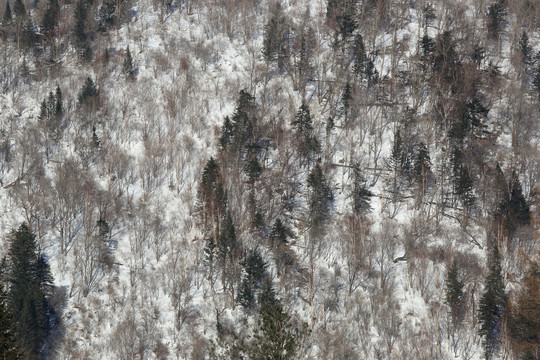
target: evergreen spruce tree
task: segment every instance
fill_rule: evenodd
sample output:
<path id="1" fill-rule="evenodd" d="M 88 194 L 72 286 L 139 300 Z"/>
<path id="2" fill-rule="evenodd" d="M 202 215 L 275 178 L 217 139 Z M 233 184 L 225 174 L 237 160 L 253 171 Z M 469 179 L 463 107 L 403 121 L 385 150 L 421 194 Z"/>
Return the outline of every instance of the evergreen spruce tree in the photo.
<path id="1" fill-rule="evenodd" d="M 232 260 L 233 257 L 237 249 L 238 244 L 237 242 L 235 226 L 230 213 L 227 213 L 224 223 L 222 231 L 220 235 L 217 248 L 218 248 L 218 255 L 223 263 L 228 260 Z"/>
<path id="2" fill-rule="evenodd" d="M 473 182 L 469 174 L 469 170 L 463 159 L 463 155 L 460 149 L 456 147 L 453 151 L 452 154 L 453 182 L 454 186 L 454 194 L 461 200 L 464 207 L 469 208 L 474 204 L 475 200 L 473 192 Z"/>
<path id="3" fill-rule="evenodd" d="M 504 174 L 498 162 L 494 170 L 493 181 L 493 185 L 492 187 L 495 206 L 495 216 L 503 215 L 500 213 L 501 207 L 500 205 L 507 201 L 509 192 L 509 188 Z"/>
<path id="4" fill-rule="evenodd" d="M 259 308 L 259 314 L 258 325 L 254 332 L 254 337 L 247 350 L 247 354 L 250 359 L 255 360 L 273 359 L 279 360 L 294 359 L 302 340 L 307 333 L 307 324 L 303 323 L 299 324 L 295 323 L 292 318 L 284 309 L 281 301 L 277 298 L 270 279 L 267 279 L 264 283 L 258 298 Z"/>
<path id="5" fill-rule="evenodd" d="M 33 20 L 31 16 L 26 16 L 25 19 L 22 30 L 22 43 L 27 49 L 31 49 L 36 45 L 38 38 L 35 26 Z"/>
<path id="6" fill-rule="evenodd" d="M 460 67 L 460 63 L 457 51 L 456 52 L 457 45 L 450 31 L 445 31 L 436 38 L 433 57 L 433 70 L 444 80 L 451 82 L 456 79 L 458 70 Z"/>
<path id="7" fill-rule="evenodd" d="M 308 164 L 312 161 L 313 155 L 320 152 L 320 141 L 312 134 L 313 128 L 312 123 L 312 119 L 309 108 L 305 103 L 302 103 L 291 125 L 299 132 L 300 140 L 298 144 L 298 150 L 301 156 Z"/>
<path id="8" fill-rule="evenodd" d="M 8 307 L 8 298 L 4 286 L 0 284 L 0 359 L 5 360 L 16 360 L 23 359 L 20 349 L 15 339 L 15 336 L 13 332 L 13 320 Z"/>
<path id="9" fill-rule="evenodd" d="M 361 172 L 359 164 L 355 164 L 353 168 L 353 193 L 352 191 L 353 208 L 354 212 L 360 214 L 370 211 L 371 208 L 370 203 L 370 199 L 373 195 L 371 191 L 367 188 L 365 180 Z"/>
<path id="10" fill-rule="evenodd" d="M 259 251 L 255 249 L 256 250 L 250 250 L 244 260 L 240 262 L 244 270 L 244 275 L 238 290 L 238 295 L 237 300 L 245 309 L 251 308 L 254 304 L 255 298 L 254 294 L 256 289 L 260 287 L 261 282 L 267 277 L 267 266 Z"/>
<path id="11" fill-rule="evenodd" d="M 2 19 L 2 24 L 5 26 L 7 26 L 11 24 L 13 20 L 13 16 L 11 11 L 10 2 L 8 1 L 7 0 L 6 5 Z"/>
<path id="12" fill-rule="evenodd" d="M 79 93 L 78 100 L 80 105 L 83 105 L 88 103 L 92 105 L 95 105 L 95 101 L 97 100 L 98 90 L 93 80 L 89 77 L 87 77 L 80 92 Z"/>
<path id="13" fill-rule="evenodd" d="M 520 181 L 516 173 L 513 173 L 509 180 L 510 193 L 505 193 L 499 204 L 497 210 L 497 215 L 503 216 L 507 231 L 512 235 L 519 226 L 529 224 L 530 220 L 530 207 L 523 195 Z"/>
<path id="14" fill-rule="evenodd" d="M 435 43 L 433 39 L 426 33 L 427 34 L 424 34 L 420 41 L 420 45 L 422 57 L 426 62 L 430 63 L 435 49 Z"/>
<path id="15" fill-rule="evenodd" d="M 349 81 L 347 81 L 342 94 L 341 99 L 342 104 L 343 108 L 343 112 L 345 124 L 347 124 L 350 118 L 350 109 L 352 102 L 352 96 L 353 90 L 351 85 Z"/>
<path id="16" fill-rule="evenodd" d="M 503 27 L 503 24 L 505 20 L 506 13 L 506 9 L 505 0 L 495 0 L 495 2 L 490 5 L 488 9 L 487 18 L 487 24 L 488 36 L 494 39 L 498 37 Z"/>
<path id="17" fill-rule="evenodd" d="M 42 33 L 43 33 L 49 36 L 52 35 L 54 30 L 57 25 L 58 20 L 58 16 L 60 12 L 60 8 L 58 0 L 49 0 L 47 7 L 42 19 L 41 27 Z"/>
<path id="18" fill-rule="evenodd" d="M 263 46 L 262 50 L 264 58 L 267 63 L 271 63 L 275 61 L 278 61 L 280 69 L 283 69 L 284 53 L 286 51 L 284 42 L 284 38 L 286 30 L 286 20 L 280 3 L 276 2 L 272 10 L 271 18 L 269 20 L 264 29 Z"/>
<path id="19" fill-rule="evenodd" d="M 247 176 L 248 176 L 249 182 L 253 184 L 256 180 L 260 178 L 261 175 L 263 170 L 258 160 L 254 155 L 248 162 L 245 166 L 244 170 Z"/>
<path id="20" fill-rule="evenodd" d="M 459 278 L 458 268 L 456 260 L 454 258 L 452 265 L 447 274 L 446 283 L 446 302 L 450 308 L 450 312 L 452 320 L 452 324 L 454 328 L 458 327 L 461 322 L 463 318 L 464 312 L 464 304 L 465 302 L 463 290 L 464 284 Z"/>
<path id="21" fill-rule="evenodd" d="M 261 282 L 267 275 L 267 265 L 262 256 L 259 250 L 255 249 L 249 251 L 245 259 L 241 263 L 244 269 L 247 278 L 252 284 L 256 288 L 258 288 Z"/>
<path id="22" fill-rule="evenodd" d="M 54 316 L 54 310 L 50 307 L 47 297 L 52 287 L 52 276 L 48 265 L 42 256 L 38 256 L 35 238 L 26 224 L 22 224 L 17 231 L 12 234 L 9 252 L 10 266 L 10 281 L 11 285 L 9 297 L 10 310 L 15 320 L 15 334 L 17 341 L 27 357 L 34 357 L 41 353 L 52 327 L 51 323 Z"/>
<path id="23" fill-rule="evenodd" d="M 200 190 L 204 193 L 204 197 L 210 196 L 210 193 L 214 192 L 220 175 L 220 169 L 218 164 L 215 159 L 211 157 L 205 166 L 203 170 Z"/>
<path id="24" fill-rule="evenodd" d="M 276 306 L 279 302 L 277 296 L 273 287 L 272 281 L 270 277 L 266 277 L 262 283 L 257 299 L 258 304 L 262 312 L 267 308 Z"/>
<path id="25" fill-rule="evenodd" d="M 286 244 L 287 242 L 288 234 L 288 230 L 283 224 L 280 218 L 277 218 L 271 230 L 270 236 L 271 240 L 276 241 L 280 243 Z"/>
<path id="26" fill-rule="evenodd" d="M 129 46 L 130 45 L 128 45 L 124 59 L 123 66 L 123 73 L 126 75 L 128 79 L 133 80 L 135 77 L 135 73 L 133 65 L 133 61 Z"/>
<path id="27" fill-rule="evenodd" d="M 197 197 L 198 202 L 197 206 L 200 213 L 203 224 L 207 230 L 212 232 L 212 237 L 217 246 L 221 224 L 225 214 L 227 203 L 227 195 L 222 182 L 220 166 L 212 156 L 206 164 L 203 171 L 199 185 Z"/>
<path id="28" fill-rule="evenodd" d="M 309 216 L 313 224 L 318 226 L 328 218 L 330 209 L 330 203 L 332 199 L 332 193 L 325 177 L 319 164 L 316 164 L 308 176 L 307 183 L 310 189 L 309 206 Z"/>
<path id="29" fill-rule="evenodd" d="M 532 86 L 534 91 L 535 91 L 538 98 L 540 99 L 540 64 L 536 67 L 532 82 Z"/>
<path id="30" fill-rule="evenodd" d="M 203 258 L 203 262 L 205 266 L 207 269 L 208 275 L 208 279 L 211 279 L 213 275 L 214 271 L 215 264 L 216 258 L 216 247 L 214 239 L 207 239 L 205 242 L 205 246 L 203 251 L 204 253 Z"/>
<path id="31" fill-rule="evenodd" d="M 490 360 L 496 355 L 498 348 L 500 331 L 502 327 L 503 316 L 506 308 L 507 297 L 503 280 L 500 255 L 496 244 L 492 250 L 492 254 L 489 260 L 489 273 L 485 281 L 484 292 L 480 300 L 479 307 L 479 315 L 480 329 L 479 333 L 484 337 L 484 347 L 486 360 Z"/>
<path id="32" fill-rule="evenodd" d="M 354 60 L 353 71 L 355 75 L 364 75 L 366 66 L 367 58 L 365 46 L 362 35 L 358 32 L 355 37 L 354 43 L 353 54 Z"/>
<path id="33" fill-rule="evenodd" d="M 367 81 L 367 88 L 369 89 L 378 82 L 379 74 L 375 67 L 374 63 L 372 59 L 368 59 L 366 63 L 364 74 L 365 77 Z"/>
<path id="34" fill-rule="evenodd" d="M 44 99 L 41 104 L 40 109 L 40 113 L 39 118 L 42 122 L 46 123 L 47 122 L 49 118 L 49 114 L 48 110 L 47 101 Z"/>
<path id="35" fill-rule="evenodd" d="M 242 280 L 238 289 L 237 299 L 236 299 L 239 304 L 246 309 L 252 308 L 255 302 L 255 298 L 253 286 L 247 276 L 244 276 Z"/>
<path id="36" fill-rule="evenodd" d="M 527 65 L 531 64 L 532 58 L 532 54 L 533 50 L 529 42 L 529 38 L 526 32 L 524 31 L 523 31 L 520 37 L 519 42 L 519 48 L 521 55 L 521 60 L 523 64 L 523 65 L 528 66 Z"/>
<path id="37" fill-rule="evenodd" d="M 14 5 L 14 9 L 13 9 L 17 20 L 18 22 L 22 22 L 22 19 L 26 17 L 26 8 L 22 0 L 15 0 Z"/>
<path id="38" fill-rule="evenodd" d="M 55 92 L 55 115 L 60 116 L 63 112 L 63 101 L 61 88 L 57 85 Z"/>
<path id="39" fill-rule="evenodd" d="M 25 57 L 24 56 L 23 61 L 21 68 L 21 74 L 23 78 L 28 78 L 30 74 L 30 69 L 27 62 Z"/>
<path id="40" fill-rule="evenodd" d="M 225 116 L 223 124 L 221 130 L 221 134 L 219 140 L 220 146 L 223 151 L 227 149 L 228 145 L 232 143 L 233 138 L 234 134 L 234 128 L 233 124 L 228 116 Z"/>
<path id="41" fill-rule="evenodd" d="M 303 28 L 300 34 L 300 47 L 298 59 L 296 65 L 298 73 L 300 85 L 303 88 L 307 82 L 312 78 L 313 74 L 313 64 L 312 66 L 313 51 L 315 44 L 315 36 L 311 27 L 306 28 L 308 29 Z"/>
<path id="42" fill-rule="evenodd" d="M 397 129 L 394 136 L 393 144 L 390 157 L 390 163 L 392 170 L 398 173 L 402 171 L 404 163 L 404 159 L 406 155 L 400 129 Z"/>
<path id="43" fill-rule="evenodd" d="M 90 48 L 86 31 L 86 21 L 87 15 L 86 0 L 79 0 L 76 5 L 74 16 L 75 24 L 73 31 L 75 45 L 79 52 L 79 56 L 83 59 L 87 60 L 90 56 Z"/>
<path id="44" fill-rule="evenodd" d="M 103 1 L 102 5 L 99 10 L 98 19 L 99 17 L 98 26 L 100 31 L 106 32 L 108 28 L 114 25 L 116 20 L 118 16 L 116 2 L 111 0 Z"/>
<path id="45" fill-rule="evenodd" d="M 355 20 L 356 16 L 355 0 L 328 0 L 326 15 L 330 26 L 334 28 L 336 36 L 340 36 L 340 41 L 343 45 L 349 39 L 357 28 L 357 24 Z"/>
<path id="46" fill-rule="evenodd" d="M 313 129 L 312 123 L 312 119 L 308 105 L 303 102 L 297 113 L 293 122 L 292 121 L 292 126 L 295 128 L 303 135 L 309 134 Z"/>
<path id="47" fill-rule="evenodd" d="M 431 163 L 429 152 L 425 144 L 422 142 L 419 146 L 417 154 L 414 161 L 413 168 L 413 174 L 416 178 L 421 184 L 425 184 L 425 180 L 428 173 L 430 169 Z"/>
<path id="48" fill-rule="evenodd" d="M 239 151 L 245 148 L 249 143 L 253 136 L 253 125 L 255 118 L 255 112 L 256 108 L 255 99 L 250 93 L 245 90 L 241 90 L 239 93 L 239 97 L 237 101 L 237 106 L 231 120 L 232 120 L 232 124 L 233 134 L 231 143 L 234 150 Z"/>

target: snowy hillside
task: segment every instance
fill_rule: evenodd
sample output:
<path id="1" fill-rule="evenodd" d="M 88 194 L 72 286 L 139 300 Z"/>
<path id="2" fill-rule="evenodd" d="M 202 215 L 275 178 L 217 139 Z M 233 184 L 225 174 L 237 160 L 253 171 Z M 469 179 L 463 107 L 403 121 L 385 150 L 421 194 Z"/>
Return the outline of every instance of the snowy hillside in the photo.
<path id="1" fill-rule="evenodd" d="M 540 359 L 540 259 L 537 215 L 540 190 L 539 108 L 540 96 L 540 3 L 533 1 L 288 0 L 279 2 L 260 0 L 80 0 L 0 1 L 0 255 L 5 257 L 0 266 L 0 355 L 19 359 Z"/>

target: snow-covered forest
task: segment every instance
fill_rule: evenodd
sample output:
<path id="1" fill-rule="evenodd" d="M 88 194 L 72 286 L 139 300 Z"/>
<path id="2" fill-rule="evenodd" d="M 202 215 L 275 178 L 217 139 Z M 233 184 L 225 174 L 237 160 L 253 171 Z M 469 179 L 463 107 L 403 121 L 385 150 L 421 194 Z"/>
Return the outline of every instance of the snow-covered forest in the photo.
<path id="1" fill-rule="evenodd" d="M 540 203 L 540 0 L 0 0 L 0 357 L 7 359 L 314 359 L 337 360 L 384 359 L 540 359 L 540 246 L 538 230 Z"/>

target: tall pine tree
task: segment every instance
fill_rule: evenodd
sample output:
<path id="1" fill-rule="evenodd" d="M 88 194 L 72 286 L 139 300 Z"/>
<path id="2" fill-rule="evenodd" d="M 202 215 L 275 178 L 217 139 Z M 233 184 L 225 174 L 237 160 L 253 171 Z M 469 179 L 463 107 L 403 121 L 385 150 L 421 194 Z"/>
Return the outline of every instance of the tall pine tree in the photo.
<path id="1" fill-rule="evenodd" d="M 456 260 L 454 258 L 452 265 L 447 274 L 446 285 L 446 302 L 450 308 L 450 312 L 452 320 L 452 324 L 454 328 L 458 327 L 463 317 L 464 305 L 464 301 L 465 303 L 463 290 L 464 284 L 459 278 L 458 268 Z"/>
<path id="2" fill-rule="evenodd" d="M 480 300 L 479 307 L 480 335 L 484 336 L 484 347 L 486 360 L 490 360 L 497 353 L 501 328 L 507 300 L 507 296 L 503 280 L 501 264 L 501 260 L 497 245 L 494 245 L 491 256 L 489 260 L 489 273 L 485 281 L 484 292 Z"/>
<path id="3" fill-rule="evenodd" d="M 48 265 L 44 257 L 38 254 L 34 235 L 26 224 L 22 224 L 17 231 L 12 234 L 9 251 L 10 269 L 10 274 L 9 278 L 11 286 L 9 296 L 10 310 L 15 320 L 14 326 L 16 339 L 26 356 L 32 358 L 42 354 L 51 329 L 54 317 L 54 311 L 50 305 L 47 296 L 51 291 L 53 279 Z"/>
<path id="4" fill-rule="evenodd" d="M 332 199 L 332 193 L 330 188 L 327 183 L 326 177 L 324 175 L 320 165 L 316 164 L 309 175 L 307 181 L 310 190 L 309 203 L 309 216 L 313 225 L 319 225 L 324 222 L 328 218 L 330 210 L 330 203 Z"/>
<path id="5" fill-rule="evenodd" d="M 15 336 L 13 332 L 13 320 L 9 310 L 7 293 L 4 289 L 3 285 L 0 285 L 0 359 L 7 360 L 14 360 L 23 359 L 22 354 L 15 340 Z"/>
<path id="6" fill-rule="evenodd" d="M 122 70 L 128 79 L 133 80 L 135 77 L 135 72 L 133 64 L 133 59 L 130 50 L 129 45 L 128 45 L 124 59 L 123 66 Z"/>
<path id="7" fill-rule="evenodd" d="M 12 15 L 10 4 L 9 0 L 8 2 L 7 0 L 2 20 L 2 24 L 5 26 L 7 26 L 11 24 L 13 16 Z"/>

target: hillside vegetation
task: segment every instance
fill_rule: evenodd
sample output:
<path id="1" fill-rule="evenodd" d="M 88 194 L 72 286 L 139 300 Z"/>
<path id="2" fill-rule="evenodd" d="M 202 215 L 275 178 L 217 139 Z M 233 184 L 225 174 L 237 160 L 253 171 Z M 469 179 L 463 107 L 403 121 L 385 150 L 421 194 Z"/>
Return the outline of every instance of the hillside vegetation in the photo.
<path id="1" fill-rule="evenodd" d="M 67 0 L 0 0 L 0 357 L 7 359 L 317 359 L 333 360 L 378 359 L 540 359 L 540 246 L 538 232 L 540 193 L 540 1 L 536 0 Z"/>

